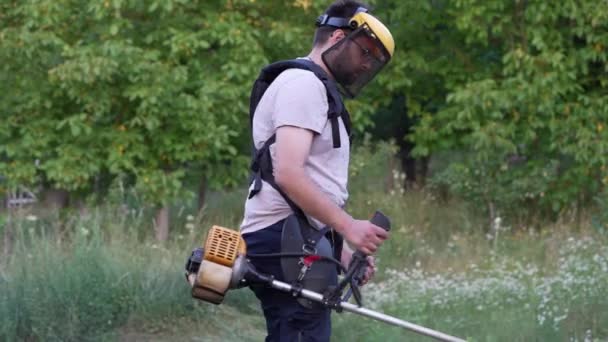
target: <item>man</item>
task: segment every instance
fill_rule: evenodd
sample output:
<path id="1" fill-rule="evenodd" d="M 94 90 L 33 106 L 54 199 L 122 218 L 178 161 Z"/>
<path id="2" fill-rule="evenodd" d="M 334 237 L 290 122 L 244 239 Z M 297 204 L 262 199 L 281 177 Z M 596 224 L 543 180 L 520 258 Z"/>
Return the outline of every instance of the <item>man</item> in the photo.
<path id="1" fill-rule="evenodd" d="M 349 264 L 354 249 L 369 255 L 373 254 L 388 236 L 386 231 L 366 220 L 353 219 L 343 208 L 348 197 L 347 184 L 350 142 L 349 137 L 350 120 L 337 90 L 349 97 L 354 97 L 391 58 L 394 50 L 394 43 L 389 31 L 381 22 L 368 13 L 366 8 L 358 1 L 335 1 L 318 20 L 312 49 L 307 57 L 278 65 L 274 64 L 265 69 L 254 87 L 251 100 L 252 134 L 256 152 L 252 169 L 255 176 L 246 205 L 241 233 L 247 244 L 248 254 L 267 254 L 285 251 L 285 232 L 321 231 L 331 228 L 331 234 L 326 234 L 334 248 L 339 248 L 340 235 L 347 242 L 338 256 L 345 267 Z M 268 335 L 265 341 L 328 341 L 331 333 L 330 310 L 324 307 L 304 305 L 291 295 L 270 288 L 253 286 L 252 289 L 260 301 L 266 319 Z M 279 280 L 288 279 L 294 265 L 296 274 L 300 271 L 297 260 L 291 265 L 276 258 L 251 259 L 258 271 L 274 275 Z M 369 266 L 362 283 L 368 282 L 375 270 L 373 258 L 368 257 Z M 337 275 L 329 272 L 321 277 L 335 285 Z M 264 87 L 259 87 L 260 80 L 267 83 Z M 290 219 L 295 216 L 304 219 L 299 221 Z M 318 271 L 324 267 L 313 265 Z M 264 174 L 264 167 L 270 170 Z"/>

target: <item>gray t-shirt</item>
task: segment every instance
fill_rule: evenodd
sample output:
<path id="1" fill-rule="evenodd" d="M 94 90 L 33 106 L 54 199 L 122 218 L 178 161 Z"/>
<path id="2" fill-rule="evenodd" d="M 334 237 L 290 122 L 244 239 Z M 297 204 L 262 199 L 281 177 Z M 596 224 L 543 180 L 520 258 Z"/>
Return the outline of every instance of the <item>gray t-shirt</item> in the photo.
<path id="1" fill-rule="evenodd" d="M 299 69 L 288 69 L 280 74 L 269 87 L 261 99 L 256 109 L 253 122 L 253 136 L 255 147 L 259 150 L 280 126 L 296 126 L 315 132 L 309 156 L 305 164 L 305 170 L 314 183 L 334 202 L 339 206 L 344 206 L 348 197 L 347 184 L 350 146 L 348 136 L 343 121 L 339 118 L 341 148 L 333 148 L 332 127 L 327 117 L 328 105 L 326 89 L 321 81 L 310 71 Z M 261 191 L 254 197 L 246 201 L 243 221 L 241 225 L 241 233 L 249 233 L 265 228 L 290 215 L 292 210 L 283 198 L 270 184 L 263 182 Z M 309 216 L 310 223 L 318 229 L 326 225 Z M 273 143 L 270 147 L 271 157 L 275 166 L 275 147 Z"/>

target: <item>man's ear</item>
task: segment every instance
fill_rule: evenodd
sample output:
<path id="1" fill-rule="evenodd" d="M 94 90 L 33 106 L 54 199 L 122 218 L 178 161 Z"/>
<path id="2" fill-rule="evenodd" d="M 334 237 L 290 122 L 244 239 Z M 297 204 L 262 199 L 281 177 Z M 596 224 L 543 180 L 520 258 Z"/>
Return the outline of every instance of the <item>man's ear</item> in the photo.
<path id="1" fill-rule="evenodd" d="M 343 39 L 346 36 L 346 32 L 344 30 L 340 29 L 335 29 L 337 30 L 333 31 L 331 35 L 329 40 L 331 41 L 332 45 Z"/>

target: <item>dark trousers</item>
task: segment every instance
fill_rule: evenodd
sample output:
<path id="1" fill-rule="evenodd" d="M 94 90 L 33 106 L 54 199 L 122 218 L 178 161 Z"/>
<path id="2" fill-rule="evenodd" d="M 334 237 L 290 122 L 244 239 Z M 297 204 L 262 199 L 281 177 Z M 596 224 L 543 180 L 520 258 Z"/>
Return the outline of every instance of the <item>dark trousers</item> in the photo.
<path id="1" fill-rule="evenodd" d="M 330 340 L 331 330 L 330 309 L 324 307 L 310 309 L 303 306 L 290 294 L 262 285 L 252 285 L 251 289 L 259 300 L 266 320 L 267 332 L 266 342 L 289 342 L 293 341 L 312 342 L 325 342 Z M 247 245 L 247 252 L 254 254 L 280 253 L 281 249 L 281 234 L 284 220 L 282 220 L 262 230 L 242 235 Z M 259 272 L 274 275 L 275 279 L 280 281 L 284 279 L 279 258 L 252 258 L 251 262 Z"/>

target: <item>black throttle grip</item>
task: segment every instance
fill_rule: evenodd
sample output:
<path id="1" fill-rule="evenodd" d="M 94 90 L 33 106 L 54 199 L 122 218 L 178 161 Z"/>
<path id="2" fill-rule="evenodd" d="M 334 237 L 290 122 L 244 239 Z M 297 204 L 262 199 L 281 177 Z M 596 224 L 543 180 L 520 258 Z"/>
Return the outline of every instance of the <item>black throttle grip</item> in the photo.
<path id="1" fill-rule="evenodd" d="M 376 211 L 373 216 L 370 220 L 370 222 L 382 228 L 386 231 L 390 231 L 391 227 L 390 219 L 380 211 Z M 362 252 L 358 250 L 353 254 L 353 259 L 357 260 L 358 259 L 365 259 L 366 255 Z"/>
<path id="2" fill-rule="evenodd" d="M 370 220 L 370 222 L 382 228 L 386 231 L 390 231 L 391 227 L 390 219 L 380 211 L 376 211 L 373 216 Z M 362 256 L 366 255 L 364 253 L 360 251 L 355 252 L 358 256 Z"/>
<path id="3" fill-rule="evenodd" d="M 382 228 L 386 231 L 390 231 L 391 227 L 390 219 L 380 211 L 376 211 L 370 222 Z"/>

